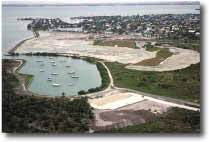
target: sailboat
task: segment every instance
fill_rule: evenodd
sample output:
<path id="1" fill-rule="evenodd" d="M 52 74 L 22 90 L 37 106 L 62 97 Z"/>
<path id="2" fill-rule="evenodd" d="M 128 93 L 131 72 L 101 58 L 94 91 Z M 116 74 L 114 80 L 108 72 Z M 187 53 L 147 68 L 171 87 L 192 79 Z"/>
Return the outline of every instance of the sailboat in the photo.
<path id="1" fill-rule="evenodd" d="M 68 74 L 74 74 L 75 72 L 76 71 L 72 71 L 68 72 Z"/>
<path id="2" fill-rule="evenodd" d="M 60 86 L 60 84 L 54 83 L 51 85 L 56 87 Z"/>
<path id="3" fill-rule="evenodd" d="M 52 73 L 52 75 L 58 75 L 58 73 Z"/>

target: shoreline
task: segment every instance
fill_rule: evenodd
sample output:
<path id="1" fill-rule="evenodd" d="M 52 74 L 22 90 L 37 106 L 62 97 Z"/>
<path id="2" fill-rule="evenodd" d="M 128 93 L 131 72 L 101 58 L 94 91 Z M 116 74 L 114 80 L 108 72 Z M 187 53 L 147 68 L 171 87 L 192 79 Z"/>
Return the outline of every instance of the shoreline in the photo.
<path id="1" fill-rule="evenodd" d="M 14 54 L 15 50 L 22 44 L 26 41 L 34 38 L 34 36 L 30 37 L 28 37 L 24 39 L 17 42 L 14 46 L 14 47 L 11 48 L 7 53 L 10 55 Z"/>
<path id="2" fill-rule="evenodd" d="M 174 54 L 169 57 L 159 64 L 155 66 L 146 66 L 134 65 L 137 63 L 157 57 L 156 56 L 157 52 L 151 52 L 144 50 L 144 48 L 135 49 L 133 48 L 123 47 L 101 46 L 94 45 L 92 40 L 89 39 L 90 34 L 79 33 L 49 32 L 40 32 L 40 37 L 37 39 L 33 39 L 25 41 L 18 45 L 13 49 L 14 55 L 26 54 L 31 55 L 41 54 L 50 55 L 55 55 L 61 54 L 66 56 L 77 57 L 84 56 L 96 58 L 96 59 L 111 62 L 117 62 L 126 65 L 126 68 L 133 70 L 146 71 L 158 71 L 156 72 L 179 70 L 188 67 L 192 64 L 196 64 L 196 63 L 200 62 L 200 53 L 196 51 L 191 49 L 187 49 L 179 48 L 175 46 L 171 45 L 167 46 L 168 45 L 155 46 L 161 48 L 167 48 Z M 137 41 L 140 42 L 145 42 L 143 41 Z"/>
<path id="3" fill-rule="evenodd" d="M 110 88 L 111 84 L 112 84 L 111 81 L 108 83 L 108 86 L 103 86 L 103 81 L 102 81 L 100 86 L 99 87 L 91 88 L 90 88 L 86 91 L 84 92 L 88 92 L 88 91 L 93 89 L 93 90 L 95 91 L 84 94 L 80 94 L 69 96 L 65 96 L 64 97 L 68 98 L 76 98 L 85 97 L 89 97 L 95 93 L 103 92 L 104 91 Z M 11 59 L 19 62 L 21 63 L 16 67 L 14 68 L 13 72 L 17 74 L 18 74 L 22 79 L 23 77 L 25 82 L 25 77 L 22 75 L 29 75 L 27 74 L 22 74 L 18 72 L 24 65 L 27 61 L 23 59 Z M 61 97 L 62 97 L 64 96 L 56 96 L 44 95 L 43 95 L 33 92 L 31 92 L 28 88 L 32 82 L 33 78 L 30 82 L 29 86 L 27 88 L 25 83 L 22 84 L 23 88 L 24 91 L 27 92 L 32 95 L 40 97 L 52 98 Z M 96 66 L 98 62 L 100 64 L 106 69 L 107 75 L 108 73 L 109 80 L 111 80 L 109 75 L 108 71 L 104 65 L 103 62 L 96 60 L 98 59 L 92 59 L 91 61 L 91 57 L 83 57 L 79 58 L 74 58 L 77 59 L 83 60 L 89 63 L 94 63 Z M 102 76 L 102 71 L 97 67 L 98 70 L 100 74 L 101 78 L 101 80 L 103 80 Z M 66 56 L 61 54 L 57 54 L 57 56 L 61 56 L 66 57 Z M 94 89 L 97 89 L 98 88 L 102 89 L 98 91 Z M 29 56 L 31 55 L 27 55 L 25 56 Z M 72 58 L 74 57 L 69 56 Z M 68 55 L 67 57 L 69 57 Z M 20 81 L 21 83 L 21 80 Z M 105 88 L 102 88 L 103 87 Z"/>
<path id="4" fill-rule="evenodd" d="M 65 53 L 59 53 L 55 52 L 57 53 L 43 52 L 33 52 L 35 53 L 31 52 L 25 53 L 21 52 L 23 53 L 18 53 L 18 55 L 25 55 L 29 56 L 31 55 L 35 55 L 39 56 L 37 55 L 52 56 L 50 55 L 59 56 L 69 57 L 81 59 L 90 58 L 96 59 L 97 61 L 98 62 L 102 60 L 102 61 L 106 61 L 106 60 L 94 57 L 88 56 L 89 55 L 83 56 L 81 56 L 77 54 Z M 95 95 L 99 96 L 97 97 L 104 97 L 105 94 L 101 95 L 102 96 L 98 95 L 100 96 L 96 95 L 99 94 L 103 94 L 101 93 L 106 92 L 106 89 L 99 91 L 85 94 L 81 95 L 69 96 L 64 96 L 68 98 L 79 97 L 96 97 Z M 13 52 L 22 44 L 27 40 L 29 39 L 24 39 L 23 41 L 16 45 L 14 49 L 13 48 Z M 58 97 L 62 97 L 60 96 L 44 96 L 39 94 L 36 96 L 45 97 L 51 97 L 49 98 L 53 97 L 55 98 Z M 111 90 L 114 90 L 115 89 L 113 85 L 109 84 L 108 86 L 112 86 L 107 88 L 111 88 Z M 108 74 L 108 75 L 110 79 L 109 72 Z M 105 67 L 104 64 L 103 66 Z"/>

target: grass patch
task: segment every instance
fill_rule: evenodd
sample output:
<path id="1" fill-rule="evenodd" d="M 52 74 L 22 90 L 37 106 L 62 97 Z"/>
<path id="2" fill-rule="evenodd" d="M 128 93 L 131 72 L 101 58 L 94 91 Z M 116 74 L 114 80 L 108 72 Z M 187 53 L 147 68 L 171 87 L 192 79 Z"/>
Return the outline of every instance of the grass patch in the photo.
<path id="1" fill-rule="evenodd" d="M 132 48 L 136 48 L 135 42 L 132 40 L 95 40 L 93 45 L 106 46 L 110 46 L 115 47 L 117 44 L 117 47 L 125 47 Z"/>
<path id="2" fill-rule="evenodd" d="M 22 76 L 24 77 L 25 82 L 25 86 L 27 89 L 30 85 L 33 79 L 34 75 L 30 74 L 25 74 L 19 73 L 20 69 L 25 65 L 26 61 L 27 60 L 21 59 L 17 59 L 20 60 L 23 62 L 17 69 L 16 72 L 17 72 Z"/>
<path id="3" fill-rule="evenodd" d="M 148 48 L 145 50 L 152 52 L 156 51 L 160 51 L 160 48 L 156 47 L 151 47 L 153 48 Z"/>
<path id="4" fill-rule="evenodd" d="M 172 46 L 174 46 L 179 48 L 188 49 L 194 50 L 200 52 L 200 40 L 168 40 L 165 39 L 161 40 L 157 40 L 157 41 L 156 45 L 160 45 L 159 46 L 163 44 L 168 44 Z"/>
<path id="5" fill-rule="evenodd" d="M 30 74 L 19 74 L 24 77 L 25 82 L 25 86 L 27 89 L 30 85 L 33 79 L 34 75 Z"/>
<path id="6" fill-rule="evenodd" d="M 118 63 L 114 63 L 108 62 L 106 64 L 107 66 L 110 70 L 114 80 L 115 85 L 122 88 L 128 88 L 144 92 L 151 93 L 161 96 L 165 96 L 174 98 L 178 99 L 182 99 L 188 101 L 200 103 L 200 63 L 192 65 L 190 67 L 183 69 L 174 71 L 160 72 L 155 72 L 141 71 L 126 69 L 124 65 Z"/>
<path id="7" fill-rule="evenodd" d="M 173 55 L 173 53 L 168 50 L 170 49 L 166 48 L 159 48 L 159 51 L 158 51 L 156 56 L 155 58 L 147 59 L 135 64 L 135 65 L 148 66 L 155 66 L 159 64 L 163 61 L 167 59 L 169 57 Z M 157 49 L 156 48 L 152 49 L 153 48 L 151 48 L 147 50 L 156 51 Z"/>
<path id="8" fill-rule="evenodd" d="M 166 116 L 158 116 L 150 122 L 143 124 L 132 126 L 116 129 L 114 129 L 107 132 L 109 133 L 200 133 L 200 112 L 190 111 L 192 110 L 187 110 L 179 108 L 174 108 L 170 110 Z"/>

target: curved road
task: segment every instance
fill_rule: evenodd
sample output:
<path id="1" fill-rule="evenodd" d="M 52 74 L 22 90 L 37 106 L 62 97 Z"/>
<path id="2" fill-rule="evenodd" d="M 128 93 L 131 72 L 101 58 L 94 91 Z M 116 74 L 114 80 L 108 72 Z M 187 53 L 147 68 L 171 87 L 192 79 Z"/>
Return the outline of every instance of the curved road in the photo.
<path id="1" fill-rule="evenodd" d="M 116 90 L 121 90 L 127 92 L 131 92 L 142 95 L 153 98 L 159 100 L 164 101 L 170 103 L 177 104 L 176 108 L 177 107 L 183 108 L 182 107 L 180 106 L 185 106 L 184 108 L 187 109 L 191 108 L 195 109 L 200 108 L 200 104 L 192 102 L 190 102 L 182 100 L 172 98 L 164 96 L 161 96 L 153 94 L 143 92 L 134 90 L 133 89 L 123 88 L 116 87 L 114 86 L 114 82 L 113 78 L 109 69 L 105 64 L 104 62 L 99 62 L 103 64 L 107 71 L 110 79 L 110 83 L 108 87 L 103 91 L 89 94 L 86 96 L 92 97 L 90 98 L 94 98 L 98 96 L 98 97 L 102 96 L 103 93 L 105 93 Z"/>

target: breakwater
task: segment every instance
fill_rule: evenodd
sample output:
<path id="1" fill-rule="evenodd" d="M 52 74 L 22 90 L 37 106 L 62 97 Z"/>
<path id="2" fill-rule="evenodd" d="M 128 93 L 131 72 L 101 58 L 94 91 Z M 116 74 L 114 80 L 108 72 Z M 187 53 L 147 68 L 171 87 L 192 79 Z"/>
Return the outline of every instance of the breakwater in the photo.
<path id="1" fill-rule="evenodd" d="M 27 38 L 18 42 L 13 48 L 8 51 L 8 54 L 11 55 L 16 55 L 15 50 L 22 44 L 26 41 L 34 38 L 35 37 L 30 37 L 28 38 Z"/>

